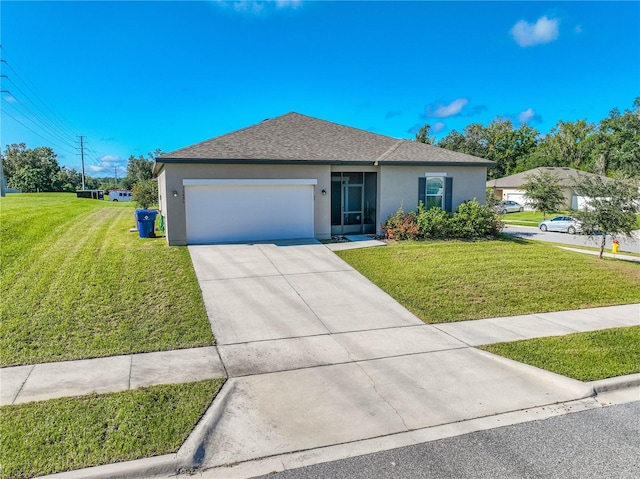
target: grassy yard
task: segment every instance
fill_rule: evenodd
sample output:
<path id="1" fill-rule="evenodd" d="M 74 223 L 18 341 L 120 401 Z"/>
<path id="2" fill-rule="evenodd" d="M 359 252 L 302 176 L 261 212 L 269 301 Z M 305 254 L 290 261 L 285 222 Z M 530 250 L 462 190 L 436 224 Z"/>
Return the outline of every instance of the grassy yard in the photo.
<path id="1" fill-rule="evenodd" d="M 504 223 L 525 226 L 530 226 L 537 227 L 538 223 L 544 219 L 543 214 L 536 211 L 525 211 L 523 212 L 509 213 L 501 215 L 500 218 Z M 572 212 L 568 211 L 560 211 L 546 214 L 546 219 L 549 219 L 559 215 L 570 215 Z"/>
<path id="2" fill-rule="evenodd" d="M 481 349 L 582 381 L 590 381 L 640 372 L 640 326 L 620 328 L 573 334 L 565 336 L 541 338 L 482 346 Z"/>
<path id="3" fill-rule="evenodd" d="M 5 366 L 211 345 L 213 339 L 187 248 L 168 247 L 163 239 L 140 239 L 137 234 L 128 231 L 134 224 L 134 204 L 75 198 L 74 194 L 19 194 L 0 199 L 0 234 L 1 248 L 0 292 L 2 299 L 0 306 L 0 365 Z"/>
<path id="4" fill-rule="evenodd" d="M 155 386 L 143 389 L 102 395 L 93 395 L 0 407 L 0 477 L 4 479 L 18 479 L 105 464 L 170 453 L 177 451 L 208 407 L 224 383 L 223 378 L 201 382 L 176 385 Z"/>
<path id="5" fill-rule="evenodd" d="M 402 242 L 385 247 L 342 251 L 336 253 L 427 323 L 435 323 L 545 312 L 640 302 L 640 264 L 613 260 L 600 260 L 594 256 L 569 252 L 544 243 L 505 237 L 495 241 L 464 242 L 460 241 L 438 242 Z"/>

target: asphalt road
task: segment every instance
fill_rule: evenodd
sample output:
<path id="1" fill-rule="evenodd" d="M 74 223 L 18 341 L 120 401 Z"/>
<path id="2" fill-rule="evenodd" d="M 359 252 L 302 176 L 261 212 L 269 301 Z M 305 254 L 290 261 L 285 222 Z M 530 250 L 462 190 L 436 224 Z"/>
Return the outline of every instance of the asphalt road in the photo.
<path id="1" fill-rule="evenodd" d="M 582 246 L 599 247 L 600 245 L 602 236 L 599 235 L 593 238 L 580 234 L 571 235 L 573 234 L 550 232 L 542 232 L 536 227 L 515 226 L 506 224 L 503 233 L 527 239 L 560 243 L 575 246 Z M 632 238 L 619 237 L 620 247 L 619 252 L 631 252 L 640 253 L 640 231 L 635 231 Z M 608 236 L 606 241 L 605 252 L 611 252 L 612 239 Z"/>
<path id="2" fill-rule="evenodd" d="M 564 415 L 548 419 L 488 430 L 403 448 L 262 476 L 266 479 L 292 479 L 323 478 L 340 479 L 435 478 L 439 479 L 480 478 L 563 478 L 597 479 L 608 478 L 640 478 L 640 401 L 624 404 Z"/>

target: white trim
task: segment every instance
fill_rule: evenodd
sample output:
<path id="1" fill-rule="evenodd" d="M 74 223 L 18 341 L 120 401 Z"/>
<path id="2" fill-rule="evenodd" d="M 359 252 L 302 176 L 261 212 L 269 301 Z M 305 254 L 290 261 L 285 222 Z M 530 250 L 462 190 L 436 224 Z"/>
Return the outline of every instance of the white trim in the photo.
<path id="1" fill-rule="evenodd" d="M 425 177 L 447 177 L 447 173 L 445 172 L 425 172 Z"/>
<path id="2" fill-rule="evenodd" d="M 183 186 L 206 186 L 217 185 L 240 186 L 254 186 L 295 185 L 317 185 L 318 179 L 183 179 Z"/>

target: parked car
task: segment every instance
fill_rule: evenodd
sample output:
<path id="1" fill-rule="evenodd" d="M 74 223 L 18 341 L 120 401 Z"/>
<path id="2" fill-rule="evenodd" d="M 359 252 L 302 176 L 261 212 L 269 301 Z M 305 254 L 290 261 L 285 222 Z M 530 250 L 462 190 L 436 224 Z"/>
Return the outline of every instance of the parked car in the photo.
<path id="1" fill-rule="evenodd" d="M 514 201 L 506 200 L 507 201 L 502 201 L 498 204 L 497 209 L 500 214 L 503 214 L 517 212 L 524 212 L 524 206 Z"/>
<path id="2" fill-rule="evenodd" d="M 574 234 L 582 231 L 582 224 L 576 219 L 570 216 L 557 216 L 551 219 L 542 221 L 538 225 L 540 230 L 545 231 L 549 231 L 564 232 Z"/>

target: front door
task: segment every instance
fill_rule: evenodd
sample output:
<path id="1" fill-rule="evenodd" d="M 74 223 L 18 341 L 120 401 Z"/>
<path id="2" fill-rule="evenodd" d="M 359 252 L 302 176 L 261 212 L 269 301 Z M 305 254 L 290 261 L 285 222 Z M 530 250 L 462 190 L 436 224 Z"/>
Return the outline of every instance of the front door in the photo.
<path id="1" fill-rule="evenodd" d="M 375 172 L 370 173 L 354 172 L 342 172 L 340 173 L 333 173 L 331 178 L 332 230 L 332 235 L 349 234 L 375 233 L 377 176 Z"/>

